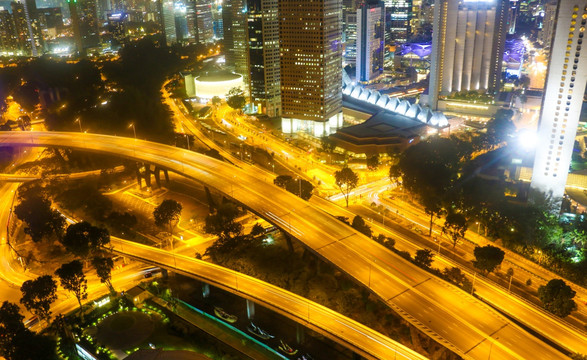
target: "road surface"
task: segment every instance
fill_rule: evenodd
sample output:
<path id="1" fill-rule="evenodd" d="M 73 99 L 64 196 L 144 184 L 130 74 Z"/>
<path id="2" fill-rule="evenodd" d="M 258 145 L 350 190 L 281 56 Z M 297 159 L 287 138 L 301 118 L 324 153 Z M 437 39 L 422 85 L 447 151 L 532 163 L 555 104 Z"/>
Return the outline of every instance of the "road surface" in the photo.
<path id="1" fill-rule="evenodd" d="M 0 133 L 0 144 L 29 146 L 52 146 L 69 147 L 119 156 L 155 164 L 214 187 L 225 194 L 229 194 L 261 216 L 276 224 L 301 241 L 319 256 L 327 260 L 367 287 L 409 322 L 448 348 L 467 358 L 486 359 L 489 354 L 498 359 L 530 359 L 541 353 L 541 359 L 562 359 L 565 355 L 537 339 L 474 298 L 410 263 L 351 228 L 342 224 L 307 202 L 247 172 L 217 160 L 185 150 L 147 141 L 104 135 L 57 132 L 45 132 L 11 133 Z"/>

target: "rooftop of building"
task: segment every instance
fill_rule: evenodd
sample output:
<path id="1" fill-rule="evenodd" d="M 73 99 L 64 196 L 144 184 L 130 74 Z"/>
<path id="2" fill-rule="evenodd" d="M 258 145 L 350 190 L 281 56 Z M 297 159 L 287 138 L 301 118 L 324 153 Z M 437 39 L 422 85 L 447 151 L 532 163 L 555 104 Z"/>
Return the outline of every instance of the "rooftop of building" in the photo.
<path id="1" fill-rule="evenodd" d="M 427 128 L 426 124 L 403 115 L 380 109 L 377 113 L 361 124 L 355 125 L 340 129 L 335 134 L 331 135 L 333 138 L 341 140 L 357 145 L 376 144 L 374 145 L 397 144 L 406 141 L 411 142 L 411 139 L 418 138 L 423 135 Z"/>
<path id="2" fill-rule="evenodd" d="M 196 80 L 202 82 L 213 82 L 226 81 L 238 79 L 243 76 L 238 74 L 231 72 L 227 70 L 212 70 L 214 71 L 209 71 L 200 75 L 196 77 Z"/>

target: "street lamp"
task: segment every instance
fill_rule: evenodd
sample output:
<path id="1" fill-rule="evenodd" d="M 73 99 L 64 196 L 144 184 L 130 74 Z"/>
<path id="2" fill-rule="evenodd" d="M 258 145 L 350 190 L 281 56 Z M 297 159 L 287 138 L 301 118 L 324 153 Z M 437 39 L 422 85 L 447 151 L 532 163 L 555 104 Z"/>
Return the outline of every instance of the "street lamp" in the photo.
<path id="1" fill-rule="evenodd" d="M 81 133 L 83 133 L 82 129 L 81 118 L 77 117 L 79 118 L 76 118 L 75 123 L 76 121 L 79 125 L 80 134 Z"/>
<path id="2" fill-rule="evenodd" d="M 136 140 L 137 136 L 136 138 L 136 131 L 134 123 L 131 123 L 129 126 L 129 128 L 132 127 L 135 140 Z"/>
<path id="3" fill-rule="evenodd" d="M 189 137 L 187 133 L 185 134 L 184 134 L 186 138 L 187 144 L 187 149 L 190 150 Z"/>
<path id="4" fill-rule="evenodd" d="M 496 341 L 500 338 L 498 337 L 496 337 L 491 343 L 489 351 L 488 360 L 490 360 L 491 356 L 491 353 L 492 347 L 495 342 Z"/>

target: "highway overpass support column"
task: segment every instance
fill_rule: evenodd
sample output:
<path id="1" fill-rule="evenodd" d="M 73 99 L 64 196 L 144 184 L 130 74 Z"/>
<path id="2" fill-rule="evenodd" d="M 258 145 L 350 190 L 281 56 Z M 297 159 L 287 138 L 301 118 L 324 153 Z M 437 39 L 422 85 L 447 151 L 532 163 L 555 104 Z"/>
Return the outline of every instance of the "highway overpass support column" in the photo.
<path id="1" fill-rule="evenodd" d="M 210 292 L 210 285 L 206 283 L 205 282 L 202 286 L 202 294 L 204 299 L 209 297 Z"/>
<path id="2" fill-rule="evenodd" d="M 247 312 L 247 316 L 249 320 L 253 320 L 254 319 L 255 311 L 255 303 L 252 301 L 248 299 L 246 299 Z"/>
<path id="3" fill-rule="evenodd" d="M 303 344 L 305 341 L 305 327 L 302 325 L 298 323 L 296 323 L 296 340 L 298 344 Z"/>

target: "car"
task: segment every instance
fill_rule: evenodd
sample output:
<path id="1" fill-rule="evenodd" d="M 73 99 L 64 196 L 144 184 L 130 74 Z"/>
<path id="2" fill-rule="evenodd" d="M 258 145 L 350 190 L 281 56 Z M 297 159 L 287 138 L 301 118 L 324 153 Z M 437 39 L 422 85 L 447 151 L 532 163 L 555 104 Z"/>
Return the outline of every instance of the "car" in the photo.
<path id="1" fill-rule="evenodd" d="M 274 336 L 261 329 L 261 328 L 257 326 L 252 322 L 249 322 L 251 323 L 247 326 L 247 330 L 252 334 L 264 340 L 266 340 L 274 338 Z"/>
<path id="2" fill-rule="evenodd" d="M 287 355 L 289 356 L 293 356 L 297 354 L 298 352 L 298 350 L 292 348 L 282 340 L 280 340 L 280 344 L 278 347 L 279 350 L 283 352 Z"/>
<path id="3" fill-rule="evenodd" d="M 216 316 L 225 321 L 229 323 L 234 323 L 238 320 L 238 316 L 229 314 L 221 308 L 219 307 L 214 307 L 214 312 Z"/>

